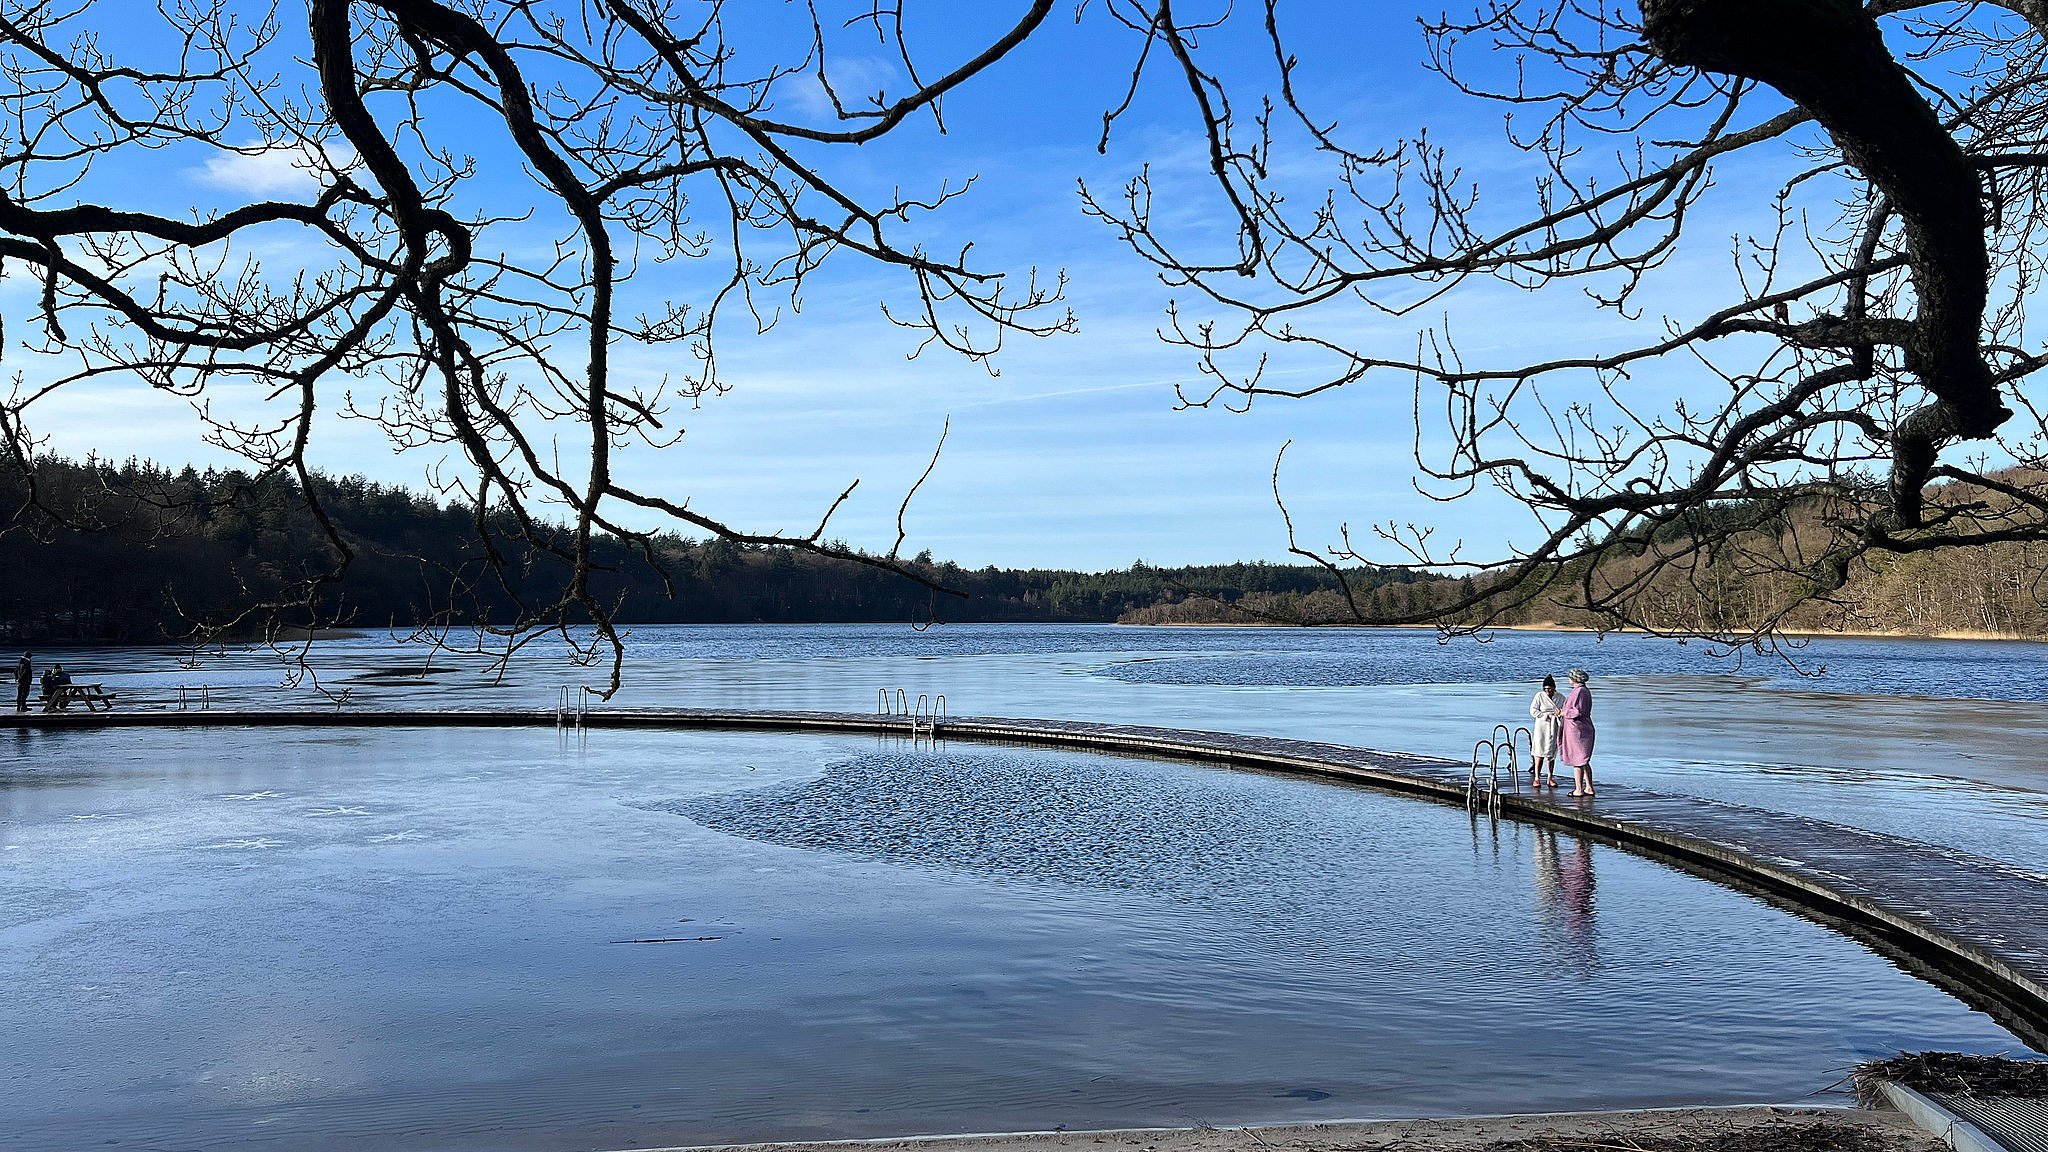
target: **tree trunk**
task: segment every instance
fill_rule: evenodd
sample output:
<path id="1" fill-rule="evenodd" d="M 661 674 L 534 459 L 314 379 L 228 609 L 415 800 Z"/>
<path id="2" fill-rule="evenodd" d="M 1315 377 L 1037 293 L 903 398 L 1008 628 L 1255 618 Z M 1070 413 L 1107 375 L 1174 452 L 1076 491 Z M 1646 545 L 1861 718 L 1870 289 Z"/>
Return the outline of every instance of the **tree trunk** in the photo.
<path id="1" fill-rule="evenodd" d="M 1905 349 L 1906 366 L 1936 399 L 1901 419 L 1893 434 L 1892 499 L 1900 523 L 1911 528 L 1921 522 L 1922 489 L 1940 448 L 1950 440 L 1986 438 L 2012 414 L 2002 401 L 1981 351 L 1981 330 L 1990 277 L 1986 214 L 1975 167 L 1885 44 L 1876 21 L 1857 0 L 1643 0 L 1645 40 L 1667 62 L 1761 82 L 1808 110 L 1829 133 L 1846 158 L 1891 204 L 1903 222 L 1918 304 L 1915 335 Z"/>

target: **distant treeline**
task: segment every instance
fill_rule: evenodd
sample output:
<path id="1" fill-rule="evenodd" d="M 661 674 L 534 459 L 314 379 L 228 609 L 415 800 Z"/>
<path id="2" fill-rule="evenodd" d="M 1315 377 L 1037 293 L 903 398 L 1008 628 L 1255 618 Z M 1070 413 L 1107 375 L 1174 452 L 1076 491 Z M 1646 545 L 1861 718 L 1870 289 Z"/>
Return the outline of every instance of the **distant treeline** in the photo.
<path id="1" fill-rule="evenodd" d="M 1827 505 L 1818 499 L 1782 508 L 1729 500 L 1662 527 L 1648 541 L 1618 541 L 1589 574 L 1590 561 L 1577 562 L 1554 576 L 1551 585 L 1491 614 L 1468 611 L 1457 623 L 1613 628 L 1613 621 L 1570 606 L 1583 600 L 1584 590 L 1636 589 L 1630 611 L 1662 632 L 1740 637 L 1756 629 L 1895 633 L 1902 635 L 1983 634 L 2024 637 L 2048 637 L 2048 544 L 2013 540 L 1900 555 L 1874 551 L 1856 560 L 1840 590 L 1817 590 L 1805 559 L 1825 551 L 1831 529 Z M 1317 623 L 1345 623 L 1357 618 L 1350 605 L 1328 588 L 1305 592 L 1252 592 L 1240 598 L 1193 598 L 1134 611 L 1126 620 L 1155 623 L 1240 621 L 1252 616 Z M 1390 582 L 1378 579 L 1361 585 L 1356 600 L 1369 618 L 1441 610 L 1474 588 L 1471 577 Z M 1934 490 L 1945 505 L 1976 508 L 1982 523 L 1996 526 L 2009 498 L 1996 491 L 1950 485 Z M 2008 474 L 2000 478 L 2018 486 L 2038 482 L 2041 477 Z"/>
<path id="2" fill-rule="evenodd" d="M 333 563 L 331 551 L 293 480 L 152 464 L 39 460 L 33 485 L 18 467 L 0 466 L 0 521 L 12 524 L 0 541 L 0 636 L 13 641 L 148 642 L 189 638 L 198 628 L 241 619 L 251 606 L 279 599 Z M 662 535 L 653 550 L 673 581 L 671 591 L 634 541 L 599 539 L 597 591 L 625 623 L 980 621 L 1191 623 L 1286 621 L 1341 623 L 1355 619 L 1333 573 L 1316 566 L 1248 563 L 1162 568 L 1139 563 L 1116 571 L 967 569 L 920 554 L 911 565 L 968 598 L 933 594 L 905 577 L 860 564 L 780 549 Z M 541 548 L 519 544 L 508 519 L 485 518 L 504 551 L 502 565 L 487 565 L 474 510 L 353 476 L 315 478 L 321 502 L 357 555 L 341 585 L 323 589 L 319 613 L 258 613 L 239 622 L 244 635 L 269 625 L 337 624 L 362 628 L 408 627 L 450 613 L 463 620 L 507 621 L 521 603 L 548 603 L 563 584 L 564 568 Z M 1913 556 L 1869 556 L 1839 594 L 1795 608 L 1782 622 L 1787 627 L 1882 630 L 1916 635 L 1958 631 L 2048 636 L 2048 545 L 2003 543 Z M 1799 572 L 1743 573 L 1716 560 L 1654 580 L 1647 605 L 1664 627 L 1700 632 L 1737 631 L 1801 598 Z M 1375 616 L 1427 613 L 1471 590 L 1471 582 L 1359 567 L 1345 570 L 1360 609 Z M 1566 607 L 1566 589 L 1584 577 L 1576 570 L 1561 576 L 1556 594 L 1539 596 L 1493 622 L 1598 626 L 1599 620 Z M 1753 531 L 1755 539 L 1795 543 L 1818 532 L 1818 518 L 1796 511 Z M 1648 560 L 1616 557 L 1601 566 L 1599 582 L 1630 581 Z"/>
<path id="3" fill-rule="evenodd" d="M 172 470 L 149 462 L 47 459 L 34 469 L 34 489 L 19 467 L 0 468 L 0 495 L 13 526 L 0 541 L 0 633 L 16 641 L 145 642 L 189 637 L 197 626 L 233 621 L 254 604 L 292 596 L 295 586 L 332 565 L 332 551 L 291 478 L 255 479 L 239 471 Z M 601 539 L 599 594 L 627 623 L 925 621 L 1097 621 L 1198 618 L 1242 599 L 1255 608 L 1321 604 L 1337 596 L 1335 577 L 1317 567 L 1245 563 L 1167 569 L 1138 564 L 1121 571 L 966 569 L 921 554 L 912 564 L 968 598 L 937 595 L 901 576 L 850 562 L 771 548 L 662 536 L 654 550 L 674 581 L 672 593 L 634 542 Z M 503 566 L 486 566 L 473 512 L 413 492 L 350 476 L 316 478 L 321 502 L 357 555 L 341 585 L 323 590 L 319 622 L 367 628 L 410 626 L 452 609 L 464 617 L 504 621 L 520 601 L 548 603 L 564 576 L 560 563 L 538 548 L 514 544 L 510 522 L 488 522 L 507 550 Z M 1369 595 L 1416 596 L 1413 578 L 1359 570 L 1348 574 Z M 245 621 L 243 629 L 314 622 L 289 612 Z"/>
<path id="4" fill-rule="evenodd" d="M 1694 553 L 1681 563 L 1659 568 L 1658 557 L 1684 553 L 1684 526 L 1673 525 L 1634 548 L 1619 549 L 1592 574 L 1595 587 L 1640 587 L 1637 612 L 1663 630 L 1698 634 L 1739 634 L 1770 620 L 1787 630 L 1869 632 L 1917 636 L 1981 634 L 2020 637 L 2048 636 L 2048 543 L 2006 540 L 1903 554 L 1872 551 L 1855 560 L 1841 589 L 1816 589 L 1807 558 L 1823 553 L 1832 532 L 1825 504 L 1815 501 L 1759 517 L 1756 509 L 1735 501 L 1721 506 L 1716 515 L 1742 527 L 1725 537 L 1726 545 Z M 1501 621 L 1593 626 L 1594 617 L 1562 607 L 1563 589 L 1586 579 L 1582 565 L 1559 578 L 1559 594 L 1539 597 Z M 1930 503 L 1978 508 L 1979 523 L 1996 526 L 2007 498 L 1995 491 L 1953 483 L 1932 489 Z M 1693 525 L 1689 530 L 1713 535 L 1726 525 Z M 2031 483 L 2039 478 L 2006 474 L 2008 481 Z"/>

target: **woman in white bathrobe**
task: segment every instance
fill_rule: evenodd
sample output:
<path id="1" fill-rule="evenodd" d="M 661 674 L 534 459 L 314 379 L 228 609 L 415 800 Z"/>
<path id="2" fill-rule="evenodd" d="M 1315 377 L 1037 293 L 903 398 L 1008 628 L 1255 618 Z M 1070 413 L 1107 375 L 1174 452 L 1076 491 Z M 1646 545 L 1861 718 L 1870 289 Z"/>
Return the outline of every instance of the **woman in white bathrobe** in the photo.
<path id="1" fill-rule="evenodd" d="M 1555 772 L 1560 725 L 1561 701 L 1557 695 L 1555 677 L 1546 674 L 1541 689 L 1530 702 L 1529 713 L 1532 719 L 1531 756 L 1531 788 L 1557 787 Z"/>

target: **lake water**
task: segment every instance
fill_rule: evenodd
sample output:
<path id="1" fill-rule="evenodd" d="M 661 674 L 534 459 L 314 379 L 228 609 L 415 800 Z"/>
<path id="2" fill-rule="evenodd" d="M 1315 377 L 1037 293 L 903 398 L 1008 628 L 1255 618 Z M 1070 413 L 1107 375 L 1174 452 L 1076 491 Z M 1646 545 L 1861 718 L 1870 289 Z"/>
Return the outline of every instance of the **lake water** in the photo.
<path id="1" fill-rule="evenodd" d="M 15 736 L 0 779 L 0 1148 L 556 1149 L 995 1130 L 1213 1124 L 1675 1104 L 1829 1100 L 1847 1066 L 1905 1047 L 2023 1052 L 1996 1024 L 1843 937 L 1749 897 L 1600 844 L 1306 779 L 1059 752 L 845 737 L 633 731 L 132 729 Z M 875 677 L 858 656 L 836 680 L 814 654 L 760 662 L 700 655 L 666 665 L 666 691 L 694 702 L 820 704 Z M 1121 680 L 1082 650 L 1007 654 L 976 681 L 972 653 L 934 659 L 931 678 L 969 696 L 1071 682 L 1075 696 L 1247 690 Z M 1267 689 L 1247 715 L 1274 724 L 1299 689 Z M 494 690 L 530 705 L 539 682 Z M 488 695 L 449 676 L 437 694 Z"/>
<path id="2" fill-rule="evenodd" d="M 1776 656 L 1733 655 L 1646 637 L 1507 632 L 1440 645 L 1433 631 L 1008 625 L 860 626 L 668 626 L 632 630 L 625 687 L 616 705 L 873 710 L 878 687 L 947 697 L 949 712 L 1127 722 L 1275 734 L 1462 759 L 1495 722 L 1521 723 L 1540 676 L 1583 664 L 1594 672 L 1603 777 L 1657 789 L 1767 807 L 1908 836 L 2048 873 L 2048 645 L 2030 643 L 1822 639 L 1794 652 L 1797 668 Z M 556 646 L 538 645 L 498 675 L 479 661 L 375 636 L 320 642 L 311 655 L 324 687 L 349 691 L 349 708 L 553 707 L 560 685 L 599 682 L 598 669 L 574 667 Z M 127 706 L 173 707 L 179 685 L 206 686 L 221 707 L 325 706 L 307 681 L 283 687 L 287 667 L 271 652 L 206 653 L 193 666 L 175 649 L 86 649 L 57 654 L 84 675 L 118 687 Z"/>

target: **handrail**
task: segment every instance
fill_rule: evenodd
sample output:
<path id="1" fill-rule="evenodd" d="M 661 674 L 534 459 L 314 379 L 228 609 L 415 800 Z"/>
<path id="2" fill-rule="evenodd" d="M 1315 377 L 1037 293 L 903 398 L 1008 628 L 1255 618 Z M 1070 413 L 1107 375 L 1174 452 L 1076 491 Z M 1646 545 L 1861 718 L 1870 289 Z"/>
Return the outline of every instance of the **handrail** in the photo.
<path id="1" fill-rule="evenodd" d="M 1489 740 L 1480 740 L 1475 743 L 1473 750 L 1466 788 L 1466 800 L 1468 813 L 1476 811 L 1479 782 L 1479 770 L 1481 749 L 1492 752 L 1493 746 Z"/>
<path id="2" fill-rule="evenodd" d="M 913 736 L 922 732 L 936 732 L 939 722 L 946 718 L 946 693 L 918 693 L 918 703 L 911 703 L 907 689 L 874 689 L 874 714 L 885 719 L 905 719 Z M 889 699 L 890 692 L 895 690 L 895 699 Z"/>
<path id="3" fill-rule="evenodd" d="M 945 694 L 920 693 L 913 705 L 904 688 L 896 688 L 894 701 L 890 696 L 891 689 L 878 687 L 876 715 L 886 719 L 901 719 L 908 722 L 913 736 L 926 732 L 935 733 L 937 724 L 949 717 Z"/>
<path id="4" fill-rule="evenodd" d="M 1501 745 L 1496 744 L 1492 746 L 1492 762 L 1490 766 L 1489 797 L 1489 815 L 1497 818 L 1501 809 L 1503 792 L 1500 782 L 1500 757 L 1502 750 Z M 1512 770 L 1512 746 L 1508 750 Z"/>
<path id="5" fill-rule="evenodd" d="M 921 693 L 917 699 L 915 711 L 912 717 L 912 727 L 913 735 L 922 732 L 936 736 L 938 719 L 943 708 L 943 694 L 934 699 L 931 694 Z"/>
<path id="6" fill-rule="evenodd" d="M 1516 782 L 1516 790 L 1519 795 L 1519 771 L 1512 730 L 1505 743 L 1489 737 L 1476 742 L 1474 746 L 1465 789 L 1468 813 L 1476 813 L 1479 805 L 1481 752 L 1486 754 L 1487 773 L 1486 788 L 1486 805 L 1489 816 L 1497 819 L 1502 811 L 1504 790 L 1501 784 L 1502 756 L 1506 755 L 1509 774 Z M 1496 725 L 1495 732 L 1501 731 L 1505 726 Z"/>
<path id="7" fill-rule="evenodd" d="M 1498 746 L 1504 747 L 1508 760 L 1508 770 L 1514 786 L 1513 790 L 1518 796 L 1521 792 L 1519 777 L 1519 765 L 1514 742 L 1514 732 L 1507 724 L 1501 723 L 1495 725 L 1489 738 L 1494 740 Z"/>
<path id="8" fill-rule="evenodd" d="M 589 708 L 588 701 L 594 690 L 587 685 L 575 686 L 564 684 L 558 687 L 555 715 L 557 728 L 568 726 L 573 720 L 573 726 L 579 729 L 583 728 Z M 571 695 L 574 688 L 580 688 L 580 694 Z"/>

